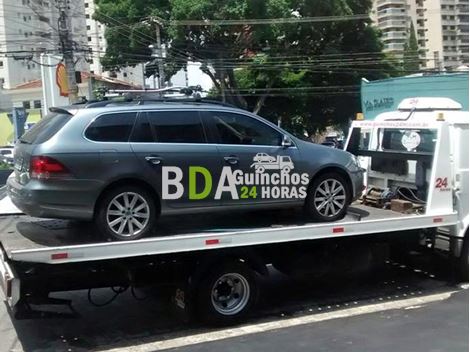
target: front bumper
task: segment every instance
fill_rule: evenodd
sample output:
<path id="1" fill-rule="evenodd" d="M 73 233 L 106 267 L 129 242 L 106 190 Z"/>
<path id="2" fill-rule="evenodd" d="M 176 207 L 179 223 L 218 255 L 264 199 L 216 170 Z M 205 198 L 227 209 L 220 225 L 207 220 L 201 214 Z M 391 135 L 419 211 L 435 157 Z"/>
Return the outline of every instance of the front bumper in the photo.
<path id="1" fill-rule="evenodd" d="M 360 198 L 364 190 L 365 186 L 364 180 L 365 170 L 361 169 L 358 171 L 354 172 L 350 172 L 351 181 L 352 185 L 352 200 L 354 201 Z"/>

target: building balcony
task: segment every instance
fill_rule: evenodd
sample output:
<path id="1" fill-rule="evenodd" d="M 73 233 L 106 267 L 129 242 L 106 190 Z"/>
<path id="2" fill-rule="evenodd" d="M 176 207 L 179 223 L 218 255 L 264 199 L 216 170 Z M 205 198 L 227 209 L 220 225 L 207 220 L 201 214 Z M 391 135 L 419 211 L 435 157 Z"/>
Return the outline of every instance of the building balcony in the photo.
<path id="1" fill-rule="evenodd" d="M 457 35 L 457 31 L 455 30 L 442 30 L 442 34 L 448 36 L 455 36 Z"/>
<path id="2" fill-rule="evenodd" d="M 401 39 L 406 40 L 407 36 L 405 31 L 399 31 L 395 32 L 387 32 L 383 33 L 382 38 L 384 41 L 394 39 Z"/>
<path id="3" fill-rule="evenodd" d="M 460 55 L 460 52 L 456 50 L 444 50 L 443 53 L 444 56 L 452 57 Z"/>
<path id="4" fill-rule="evenodd" d="M 378 27 L 382 29 L 391 28 L 398 28 L 406 30 L 407 28 L 406 21 L 396 21 L 390 20 L 388 21 L 383 21 L 378 23 Z"/>
<path id="5" fill-rule="evenodd" d="M 388 5 L 406 5 L 406 0 L 378 0 L 377 3 L 377 7 Z"/>
<path id="6" fill-rule="evenodd" d="M 450 20 L 452 19 L 442 19 L 441 22 L 442 25 L 452 26 L 456 25 L 458 20 L 456 19 Z"/>
<path id="7" fill-rule="evenodd" d="M 389 43 L 384 45 L 384 51 L 402 51 L 404 48 L 404 43 Z"/>
<path id="8" fill-rule="evenodd" d="M 377 16 L 378 18 L 382 18 L 388 16 L 393 16 L 393 15 L 401 17 L 403 16 L 404 17 L 406 16 L 406 12 L 405 9 L 401 9 L 391 8 L 393 9 L 388 9 L 382 10 L 377 12 Z"/>
<path id="9" fill-rule="evenodd" d="M 452 9 L 441 9 L 441 15 L 456 15 L 456 10 L 454 9 L 450 10 Z"/>

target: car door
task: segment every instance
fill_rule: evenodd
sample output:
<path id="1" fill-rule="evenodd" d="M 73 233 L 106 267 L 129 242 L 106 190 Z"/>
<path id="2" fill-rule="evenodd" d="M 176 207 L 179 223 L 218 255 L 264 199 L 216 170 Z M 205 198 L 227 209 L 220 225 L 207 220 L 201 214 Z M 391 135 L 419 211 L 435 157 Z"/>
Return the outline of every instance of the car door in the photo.
<path id="1" fill-rule="evenodd" d="M 251 204 L 272 203 L 282 201 L 289 201 L 294 199 L 281 199 L 270 197 L 263 197 L 262 190 L 267 188 L 256 183 L 255 177 L 248 174 L 256 174 L 256 165 L 261 160 L 269 165 L 266 169 L 266 173 L 281 172 L 277 166 L 272 164 L 274 160 L 290 158 L 294 164 L 299 158 L 298 150 L 294 144 L 290 147 L 282 147 L 284 134 L 258 118 L 239 113 L 213 110 L 205 113 L 211 124 L 211 128 L 216 138 L 220 160 L 233 170 L 240 170 L 243 175 L 249 175 L 248 178 L 253 177 L 253 184 L 249 185 L 237 185 L 238 199 L 234 199 L 229 192 L 224 192 L 222 199 L 222 205 Z"/>
<path id="2" fill-rule="evenodd" d="M 162 199 L 162 207 L 166 207 L 163 211 L 170 210 L 174 208 L 185 208 L 220 205 L 220 201 L 214 201 L 214 192 L 213 185 L 221 167 L 216 145 L 207 143 L 206 132 L 199 112 L 194 110 L 154 110 L 141 112 L 131 140 L 133 151 L 142 164 L 145 177 L 156 189 Z M 194 182 L 190 182 L 190 168 L 194 173 L 193 178 Z M 199 168 L 196 173 L 194 168 Z"/>

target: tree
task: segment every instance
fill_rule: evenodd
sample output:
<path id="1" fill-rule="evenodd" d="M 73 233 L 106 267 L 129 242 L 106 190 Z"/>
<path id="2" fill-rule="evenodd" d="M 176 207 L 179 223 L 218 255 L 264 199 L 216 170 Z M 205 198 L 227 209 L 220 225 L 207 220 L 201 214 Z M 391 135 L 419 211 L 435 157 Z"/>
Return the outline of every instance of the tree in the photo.
<path id="1" fill-rule="evenodd" d="M 369 19 L 287 23 L 273 20 L 259 25 L 249 20 L 285 18 L 300 19 L 337 16 L 343 18 L 354 15 L 370 13 L 371 0 L 237 0 L 168 0 L 164 1 L 136 0 L 96 0 L 99 9 L 95 18 L 107 25 L 106 38 L 109 43 L 105 57 L 107 65 L 116 67 L 134 62 L 152 60 L 148 45 L 153 44 L 156 21 L 163 22 L 163 39 L 169 47 L 165 64 L 168 73 L 175 72 L 186 64 L 187 59 L 203 63 L 201 68 L 213 81 L 216 95 L 223 100 L 261 114 L 274 122 L 278 121 L 292 129 L 306 130 L 309 135 L 331 123 L 343 123 L 360 109 L 359 86 L 361 76 L 370 79 L 384 78 L 395 73 L 395 69 L 383 55 L 379 33 L 372 27 Z M 225 25 L 221 23 L 202 25 L 207 20 L 227 20 L 246 20 L 239 24 Z M 200 20 L 200 23 L 182 24 L 186 20 Z"/>
<path id="2" fill-rule="evenodd" d="M 403 68 L 405 72 L 410 73 L 419 72 L 420 66 L 419 50 L 413 22 L 410 24 L 408 40 L 405 44 L 404 51 Z"/>

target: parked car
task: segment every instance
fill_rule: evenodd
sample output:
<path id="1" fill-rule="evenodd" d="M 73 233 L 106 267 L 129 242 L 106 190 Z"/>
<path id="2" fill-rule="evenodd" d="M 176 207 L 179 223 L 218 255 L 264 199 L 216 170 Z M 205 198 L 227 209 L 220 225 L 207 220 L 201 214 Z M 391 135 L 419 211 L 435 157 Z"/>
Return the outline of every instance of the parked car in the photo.
<path id="1" fill-rule="evenodd" d="M 73 107 L 56 109 L 25 133 L 18 141 L 15 148 L 14 173 L 7 181 L 7 192 L 16 206 L 27 214 L 37 217 L 92 220 L 106 237 L 121 240 L 134 240 L 153 232 L 158 215 L 285 207 L 303 206 L 310 217 L 318 221 L 336 221 L 344 216 L 350 203 L 359 197 L 363 189 L 363 172 L 353 154 L 300 140 L 261 117 L 236 108 L 214 104 L 189 102 L 173 103 L 160 102 L 151 104 L 113 104 L 106 106 L 81 108 Z M 249 194 L 238 186 L 235 195 L 228 191 L 217 197 L 215 186 L 226 167 L 245 175 L 252 173 L 254 158 L 289 157 L 295 168 L 285 176 L 290 177 L 295 173 L 307 175 L 306 197 L 262 197 L 261 188 L 251 188 Z M 195 175 L 193 182 L 187 179 L 190 166 L 207 169 L 214 187 L 206 189 L 203 175 Z M 170 174 L 176 178 L 175 167 L 182 171 L 181 187 L 167 181 Z M 283 170 L 271 170 L 258 177 Z"/>
<path id="2" fill-rule="evenodd" d="M 14 157 L 13 159 L 14 148 L 12 147 L 1 147 L 0 150 L 0 161 L 12 166 L 13 164 Z"/>

